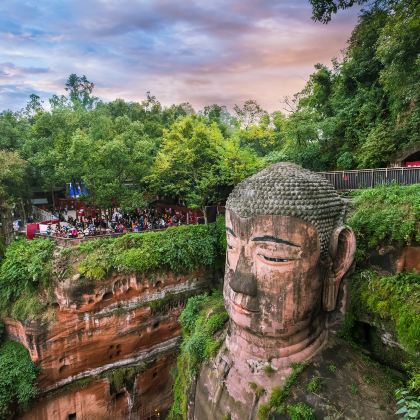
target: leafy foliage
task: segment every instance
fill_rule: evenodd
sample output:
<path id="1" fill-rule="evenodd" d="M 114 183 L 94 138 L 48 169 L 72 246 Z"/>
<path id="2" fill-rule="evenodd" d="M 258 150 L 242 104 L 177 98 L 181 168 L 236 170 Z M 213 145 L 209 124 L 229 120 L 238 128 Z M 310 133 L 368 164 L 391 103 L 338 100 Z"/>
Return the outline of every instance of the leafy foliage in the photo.
<path id="1" fill-rule="evenodd" d="M 37 393 L 35 382 L 37 375 L 37 369 L 31 360 L 27 350 L 21 344 L 9 340 L 0 345 L 0 418 L 4 419 L 9 418 L 12 413 L 16 411 L 17 406 L 25 408 L 31 399 L 35 397 Z"/>
<path id="2" fill-rule="evenodd" d="M 307 386 L 307 391 L 312 393 L 316 393 L 320 391 L 323 385 L 323 382 L 321 377 L 314 376 L 316 377 L 312 377 Z"/>
<path id="3" fill-rule="evenodd" d="M 171 228 L 160 232 L 147 232 L 140 234 L 127 234 L 119 238 L 101 239 L 80 244 L 74 251 L 81 254 L 79 268 L 79 272 L 89 279 L 104 279 L 111 271 L 126 272 L 135 272 L 139 273 L 159 269 L 166 269 L 176 272 L 189 272 L 201 266 L 212 266 L 217 258 L 216 248 L 217 244 L 217 237 L 214 225 L 189 225 Z"/>
<path id="4" fill-rule="evenodd" d="M 22 240 L 16 240 L 7 248 L 5 256 L 0 267 L 0 311 L 22 320 L 36 317 L 42 313 L 45 307 L 39 294 L 42 291 L 48 290 L 51 284 L 52 264 L 52 258 L 55 247 L 55 243 L 47 239 L 38 238 L 32 241 Z"/>
<path id="5" fill-rule="evenodd" d="M 398 415 L 401 420 L 418 419 L 420 415 L 420 396 L 413 395 L 408 391 L 403 389 L 399 389 L 396 393 L 397 401 L 397 410 L 395 414 Z"/>
<path id="6" fill-rule="evenodd" d="M 357 237 L 358 247 L 359 252 L 367 252 L 368 249 L 393 242 L 410 243 L 411 241 L 420 240 L 420 185 L 415 184 L 410 186 L 401 186 L 395 185 L 383 186 L 360 191 L 354 194 L 355 203 L 353 212 L 348 220 L 348 222 L 355 232 Z"/>
<path id="7" fill-rule="evenodd" d="M 420 275 L 417 273 L 401 273 L 393 276 L 383 277 L 369 270 L 364 270 L 352 279 L 352 292 L 351 297 L 353 310 L 367 313 L 381 320 L 386 320 L 391 321 L 396 333 L 398 340 L 406 350 L 414 354 L 420 351 Z"/>
<path id="8" fill-rule="evenodd" d="M 187 404 L 188 392 L 193 380 L 197 375 L 202 362 L 215 355 L 223 341 L 216 338 L 217 334 L 224 326 L 229 317 L 224 309 L 223 297 L 220 291 L 214 291 L 212 295 L 201 295 L 190 298 L 179 319 L 183 330 L 183 338 L 180 355 L 178 356 L 175 374 L 175 382 L 173 388 L 174 401 L 169 414 L 169 419 L 187 419 Z"/>
<path id="9" fill-rule="evenodd" d="M 298 403 L 296 404 L 290 404 L 287 409 L 288 413 L 290 416 L 291 420 L 314 420 L 315 418 L 314 410 L 308 404 L 302 403 Z"/>

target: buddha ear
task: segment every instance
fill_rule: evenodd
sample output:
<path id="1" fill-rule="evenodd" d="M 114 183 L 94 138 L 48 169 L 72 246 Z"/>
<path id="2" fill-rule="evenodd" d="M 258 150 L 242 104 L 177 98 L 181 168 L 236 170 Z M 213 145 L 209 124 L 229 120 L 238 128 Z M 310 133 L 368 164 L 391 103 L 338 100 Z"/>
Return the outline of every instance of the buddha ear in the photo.
<path id="1" fill-rule="evenodd" d="M 350 228 L 345 226 L 341 226 L 335 229 L 331 237 L 329 252 L 331 259 L 330 271 L 325 278 L 323 296 L 323 306 L 325 311 L 331 311 L 335 309 L 340 282 L 353 263 L 356 249 L 356 239 L 353 230 Z"/>

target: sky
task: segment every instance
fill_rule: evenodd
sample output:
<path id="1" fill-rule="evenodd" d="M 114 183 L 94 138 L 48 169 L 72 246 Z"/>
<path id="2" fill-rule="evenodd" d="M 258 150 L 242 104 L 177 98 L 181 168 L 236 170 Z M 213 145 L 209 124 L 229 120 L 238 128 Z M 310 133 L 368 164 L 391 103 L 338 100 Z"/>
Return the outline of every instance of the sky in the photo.
<path id="1" fill-rule="evenodd" d="M 95 84 L 95 95 L 106 101 L 122 98 L 129 101 L 143 101 L 148 90 L 164 105 L 188 102 L 197 110 L 214 103 L 230 107 L 252 98 L 269 111 L 282 110 L 284 97 L 293 95 L 303 88 L 316 63 L 330 64 L 332 57 L 340 58 L 357 20 L 357 8 L 339 12 L 327 26 L 311 21 L 311 8 L 308 0 L 108 0 L 0 0 L 0 111 L 6 109 L 18 110 L 26 104 L 30 94 L 35 93 L 45 100 L 55 94 L 65 94 L 65 82 L 71 72 L 85 76 Z"/>

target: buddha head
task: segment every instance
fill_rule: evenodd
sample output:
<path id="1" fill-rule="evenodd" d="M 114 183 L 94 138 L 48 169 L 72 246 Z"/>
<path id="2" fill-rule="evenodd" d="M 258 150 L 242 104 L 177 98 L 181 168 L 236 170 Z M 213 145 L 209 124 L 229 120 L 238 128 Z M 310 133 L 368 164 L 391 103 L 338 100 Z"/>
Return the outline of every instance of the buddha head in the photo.
<path id="1" fill-rule="evenodd" d="M 351 229 L 343 225 L 345 205 L 332 186 L 324 177 L 290 163 L 277 163 L 265 169 L 237 185 L 226 202 L 226 222 L 227 248 L 224 288 L 225 303 L 231 320 L 235 328 L 252 335 L 276 338 L 292 344 L 311 336 L 311 331 L 324 328 L 325 313 L 335 309 L 340 282 L 352 263 L 355 251 L 355 238 Z"/>

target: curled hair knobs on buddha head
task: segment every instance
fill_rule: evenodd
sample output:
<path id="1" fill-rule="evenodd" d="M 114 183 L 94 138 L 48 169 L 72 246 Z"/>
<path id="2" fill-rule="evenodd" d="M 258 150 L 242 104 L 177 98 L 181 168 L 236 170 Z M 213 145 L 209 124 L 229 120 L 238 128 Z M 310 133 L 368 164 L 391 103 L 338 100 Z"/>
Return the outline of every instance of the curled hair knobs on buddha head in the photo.
<path id="1" fill-rule="evenodd" d="M 322 257 L 327 255 L 331 235 L 334 229 L 343 223 L 343 219 L 345 207 L 344 202 L 338 195 L 329 181 L 322 176 L 289 162 L 280 162 L 272 165 L 245 180 L 237 185 L 228 198 L 226 208 L 240 217 L 247 218 L 259 215 L 280 215 L 296 217 L 312 224 L 317 230 L 320 242 Z"/>

